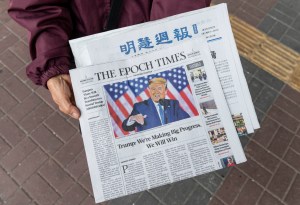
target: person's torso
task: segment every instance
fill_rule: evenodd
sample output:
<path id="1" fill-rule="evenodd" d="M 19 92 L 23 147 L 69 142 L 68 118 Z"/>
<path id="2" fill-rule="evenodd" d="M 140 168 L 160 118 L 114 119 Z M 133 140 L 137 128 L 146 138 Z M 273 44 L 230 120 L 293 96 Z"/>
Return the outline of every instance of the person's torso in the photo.
<path id="1" fill-rule="evenodd" d="M 122 0 L 122 4 L 119 21 L 118 27 L 123 27 L 127 26 L 141 23 L 166 17 L 193 10 L 198 9 L 209 6 L 210 0 Z M 89 35 L 101 32 L 103 32 L 106 26 L 107 22 L 110 12 L 111 4 L 111 0 L 91 0 L 87 1 L 83 0 L 74 0 L 70 2 L 72 10 L 72 17 L 74 29 L 74 34 L 73 38 Z"/>
<path id="2" fill-rule="evenodd" d="M 156 108 L 154 104 L 151 99 L 141 102 L 136 105 L 136 111 L 144 116 L 145 116 L 145 123 L 142 125 L 138 125 L 137 127 L 139 131 L 144 130 L 158 126 L 162 125 L 159 112 Z M 164 115 L 164 123 L 166 124 L 174 122 L 178 120 L 178 112 L 177 114 L 178 108 L 178 101 L 174 100 L 166 99 L 166 104 L 163 109 Z"/>

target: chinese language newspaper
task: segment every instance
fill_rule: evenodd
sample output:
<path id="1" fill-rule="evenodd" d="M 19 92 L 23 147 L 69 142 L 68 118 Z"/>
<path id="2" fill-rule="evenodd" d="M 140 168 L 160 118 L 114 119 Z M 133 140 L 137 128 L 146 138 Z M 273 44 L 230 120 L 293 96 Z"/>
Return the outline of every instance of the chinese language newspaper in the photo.
<path id="1" fill-rule="evenodd" d="M 131 58 L 149 53 L 149 52 L 193 39 L 201 36 L 206 38 L 222 87 L 224 94 L 238 133 L 241 136 L 251 133 L 260 126 L 259 125 L 242 67 L 235 44 L 231 28 L 226 4 L 222 4 L 215 6 L 170 17 L 165 19 L 120 29 L 74 40 L 70 42 L 74 55 L 77 67 L 92 65 L 118 60 Z M 197 80 L 204 79 L 195 72 L 194 79 Z M 201 85 L 205 87 L 204 80 Z"/>

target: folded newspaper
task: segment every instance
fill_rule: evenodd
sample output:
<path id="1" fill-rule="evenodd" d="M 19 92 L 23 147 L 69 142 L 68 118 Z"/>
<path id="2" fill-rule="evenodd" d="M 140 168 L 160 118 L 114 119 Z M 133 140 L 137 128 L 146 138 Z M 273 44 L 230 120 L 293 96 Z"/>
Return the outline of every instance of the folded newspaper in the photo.
<path id="1" fill-rule="evenodd" d="M 256 115 L 237 51 L 230 25 L 226 3 L 208 8 L 194 11 L 151 22 L 94 35 L 70 41 L 77 68 L 70 71 L 76 103 L 81 111 L 80 123 L 95 199 L 97 203 L 199 175 L 247 161 L 238 137 L 251 133 L 259 127 Z"/>

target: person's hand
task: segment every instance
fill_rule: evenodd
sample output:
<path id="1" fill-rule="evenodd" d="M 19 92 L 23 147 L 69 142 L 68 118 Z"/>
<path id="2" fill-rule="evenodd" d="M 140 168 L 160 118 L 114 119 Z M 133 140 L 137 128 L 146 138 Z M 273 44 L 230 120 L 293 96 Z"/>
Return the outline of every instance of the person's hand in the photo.
<path id="1" fill-rule="evenodd" d="M 62 74 L 51 78 L 47 81 L 47 86 L 50 92 L 54 102 L 58 105 L 59 109 L 64 113 L 76 119 L 79 119 L 80 115 L 80 113 L 79 109 L 75 106 L 75 102 L 72 88 L 70 76 L 66 74 Z"/>
<path id="2" fill-rule="evenodd" d="M 139 114 L 131 116 L 131 118 L 130 119 L 137 122 L 138 123 L 142 125 L 144 125 L 144 120 L 147 116 L 148 115 L 143 116 L 142 114 Z"/>

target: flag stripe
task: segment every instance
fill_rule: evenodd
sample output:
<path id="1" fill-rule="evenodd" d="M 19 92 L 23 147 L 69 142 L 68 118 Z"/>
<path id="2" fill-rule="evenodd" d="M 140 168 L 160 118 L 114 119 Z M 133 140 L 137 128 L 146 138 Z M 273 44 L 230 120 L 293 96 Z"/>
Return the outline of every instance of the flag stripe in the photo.
<path id="1" fill-rule="evenodd" d="M 182 97 L 188 105 L 192 112 L 193 112 L 194 116 L 198 115 L 197 109 L 196 109 L 194 105 L 189 99 L 192 99 L 190 94 L 190 96 L 187 96 L 187 93 L 189 93 L 189 90 L 187 89 L 185 89 L 180 92 L 180 93 Z"/>
<path id="2" fill-rule="evenodd" d="M 120 119 L 116 113 L 115 113 L 113 109 L 110 105 L 111 104 L 108 104 L 109 110 L 111 115 L 114 120 L 116 120 L 116 122 L 117 126 L 115 127 L 114 127 L 115 129 L 113 130 L 117 131 L 119 128 L 120 130 L 121 131 L 123 135 L 127 135 L 128 133 L 129 132 L 125 132 L 122 128 L 122 120 L 120 120 Z M 118 128 L 117 130 L 116 127 Z M 121 136 L 116 136 L 119 137 Z"/>
<path id="3" fill-rule="evenodd" d="M 113 118 L 112 121 L 112 122 L 114 133 L 117 138 L 120 137 L 124 136 L 123 132 L 122 131 L 122 127 L 120 130 L 120 128 L 114 120 Z"/>
<path id="4" fill-rule="evenodd" d="M 113 128 L 116 133 L 117 133 L 116 137 L 122 137 L 128 135 L 128 132 L 124 131 L 122 128 L 122 121 L 126 119 L 122 112 L 118 112 L 118 107 L 115 103 L 111 98 L 109 94 L 106 92 L 107 93 L 106 97 L 107 97 L 108 106 L 111 117 L 113 120 Z"/>
<path id="5" fill-rule="evenodd" d="M 151 96 L 150 93 L 149 89 L 147 87 L 144 91 L 148 98 L 149 97 Z"/>
<path id="6" fill-rule="evenodd" d="M 115 103 L 111 98 L 110 95 L 106 95 L 107 97 L 107 101 L 109 106 L 110 105 L 112 109 L 113 110 L 118 110 L 118 107 Z M 117 116 L 122 120 L 125 120 L 126 118 L 123 114 L 122 112 L 116 112 Z"/>
<path id="7" fill-rule="evenodd" d="M 136 98 L 137 102 L 139 102 L 143 101 L 142 97 L 138 96 Z"/>
<path id="8" fill-rule="evenodd" d="M 117 105 L 116 112 L 119 110 L 123 113 L 124 116 L 128 116 L 129 114 L 123 105 L 120 101 L 120 99 L 118 100 L 116 100 L 115 103 Z"/>
<path id="9" fill-rule="evenodd" d="M 192 91 L 190 85 L 187 86 L 187 87 L 190 93 L 192 93 Z"/>
<path id="10" fill-rule="evenodd" d="M 130 105 L 132 108 L 134 104 L 132 99 L 130 95 L 129 96 L 129 92 L 127 92 L 123 95 L 124 97 Z"/>
<path id="11" fill-rule="evenodd" d="M 124 96 L 124 95 L 120 97 L 119 100 L 122 105 L 128 114 L 131 113 L 133 106 L 131 106 L 127 100 Z M 127 116 L 126 114 L 125 116 Z"/>
<path id="12" fill-rule="evenodd" d="M 171 83 L 169 83 L 168 86 L 168 90 L 169 92 L 167 93 L 172 94 L 173 97 L 170 99 L 174 99 L 178 100 L 180 105 L 184 111 L 186 111 L 190 116 L 194 116 L 193 112 L 190 109 L 186 101 L 184 100 L 183 99 L 176 89 L 175 89 Z"/>
<path id="13" fill-rule="evenodd" d="M 129 90 L 125 93 L 127 94 L 128 94 L 128 95 L 132 101 L 133 102 L 133 106 L 132 104 L 133 107 L 134 103 L 136 103 L 136 98 L 134 94 L 131 89 L 127 89 Z"/>
<path id="14" fill-rule="evenodd" d="M 140 96 L 142 98 L 142 102 L 144 100 L 147 100 L 149 98 L 150 94 L 148 95 L 147 96 L 147 91 L 146 93 L 145 91 L 141 93 Z M 149 93 L 149 92 L 148 91 L 148 93 Z"/>

